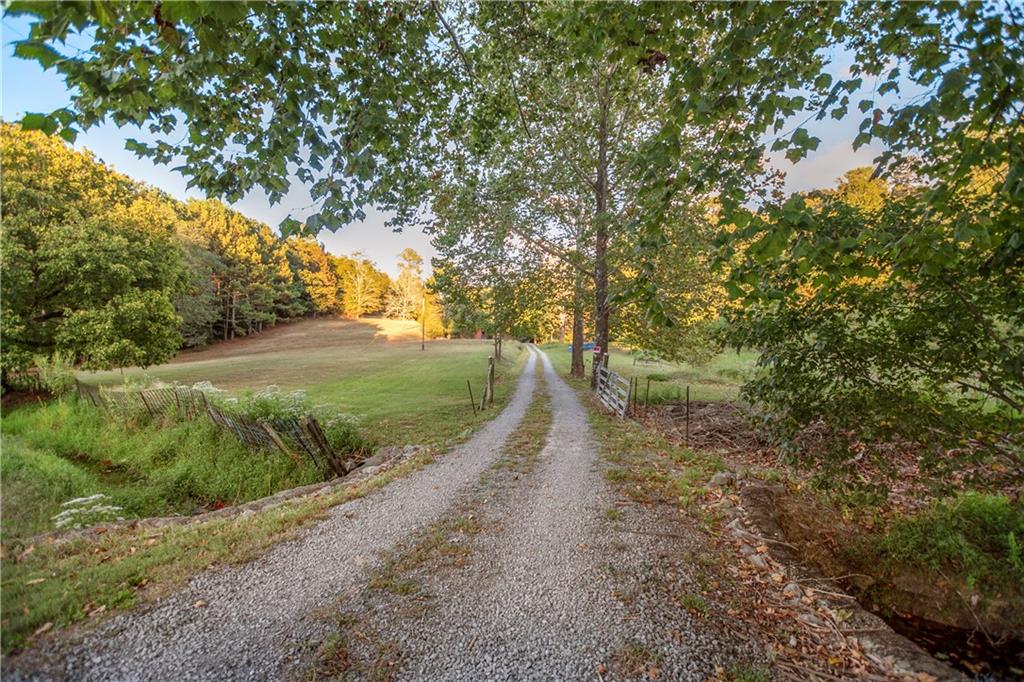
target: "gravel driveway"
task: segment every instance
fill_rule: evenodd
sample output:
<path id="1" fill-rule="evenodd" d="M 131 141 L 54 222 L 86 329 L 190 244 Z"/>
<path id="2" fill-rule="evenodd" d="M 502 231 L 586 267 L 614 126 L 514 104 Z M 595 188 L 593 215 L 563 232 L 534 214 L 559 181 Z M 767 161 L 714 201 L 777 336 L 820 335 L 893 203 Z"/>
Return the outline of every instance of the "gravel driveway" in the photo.
<path id="1" fill-rule="evenodd" d="M 329 517 L 296 539 L 276 546 L 256 561 L 240 566 L 205 572 L 195 577 L 185 588 L 155 604 L 115 617 L 93 629 L 74 631 L 55 639 L 46 651 L 30 651 L 5 662 L 4 679 L 144 680 L 239 679 L 278 679 L 284 663 L 324 636 L 325 623 L 311 614 L 336 603 L 338 596 L 364 581 L 365 569 L 376 561 L 379 553 L 440 516 L 457 503 L 498 457 L 508 435 L 517 427 L 533 396 L 536 355 L 533 349 L 508 407 L 469 440 L 427 467 L 366 496 L 329 510 Z M 201 609 L 193 606 L 201 600 L 207 604 Z"/>
<path id="2" fill-rule="evenodd" d="M 426 567 L 415 577 L 429 598 L 415 598 L 368 592 L 358 605 L 349 604 L 378 633 L 393 655 L 386 665 L 398 667 L 397 679 L 448 680 L 708 679 L 719 669 L 759 657 L 750 646 L 717 632 L 707 621 L 680 607 L 676 598 L 698 590 L 699 575 L 685 558 L 698 550 L 698 534 L 679 533 L 683 540 L 666 540 L 667 526 L 641 506 L 625 503 L 611 491 L 602 474 L 588 416 L 576 393 L 554 372 L 546 355 L 542 355 L 553 420 L 548 440 L 532 471 L 525 476 L 494 472 L 488 482 L 478 485 L 472 506 L 459 511 L 479 518 L 484 528 L 472 541 L 467 565 L 460 568 Z"/>

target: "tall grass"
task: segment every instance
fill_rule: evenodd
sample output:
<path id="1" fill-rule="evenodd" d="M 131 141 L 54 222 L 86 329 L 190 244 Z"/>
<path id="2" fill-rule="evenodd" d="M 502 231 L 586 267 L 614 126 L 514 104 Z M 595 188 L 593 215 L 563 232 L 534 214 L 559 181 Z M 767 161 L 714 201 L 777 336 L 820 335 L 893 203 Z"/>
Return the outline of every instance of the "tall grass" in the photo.
<path id="1" fill-rule="evenodd" d="M 53 518 L 66 500 L 101 493 L 108 495 L 111 504 L 122 508 L 125 518 L 194 513 L 208 507 L 242 502 L 321 479 L 321 474 L 312 464 L 300 464 L 277 452 L 252 452 L 204 419 L 177 423 L 128 423 L 110 419 L 102 411 L 73 399 L 63 399 L 40 406 L 24 407 L 3 416 L 3 456 L 0 466 L 4 486 L 2 529 L 5 537 L 17 537 L 54 529 Z"/>
<path id="2" fill-rule="evenodd" d="M 921 513 L 897 519 L 876 545 L 885 559 L 940 570 L 949 570 L 966 578 L 970 585 L 982 583 L 981 587 L 1012 586 L 1019 592 L 1024 590 L 1024 505 L 1005 496 L 968 492 L 948 501 L 935 502 Z"/>

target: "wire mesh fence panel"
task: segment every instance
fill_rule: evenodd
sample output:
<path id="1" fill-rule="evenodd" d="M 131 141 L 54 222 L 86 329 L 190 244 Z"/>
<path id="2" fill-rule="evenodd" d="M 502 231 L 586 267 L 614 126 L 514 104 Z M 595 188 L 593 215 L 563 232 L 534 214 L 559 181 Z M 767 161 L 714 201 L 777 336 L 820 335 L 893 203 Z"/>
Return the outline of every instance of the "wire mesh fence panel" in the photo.
<path id="1" fill-rule="evenodd" d="M 293 446 L 295 450 L 306 455 L 315 466 L 325 470 L 329 469 L 329 460 L 314 441 L 297 418 L 271 420 L 271 425 L 275 430 L 285 441 Z"/>
<path id="2" fill-rule="evenodd" d="M 211 403 L 203 391 L 183 386 L 130 391 L 118 390 L 104 390 L 100 387 L 76 381 L 78 395 L 92 405 L 119 416 L 145 413 L 154 416 L 176 413 L 189 419 L 194 419 L 205 413 L 218 428 L 228 432 L 249 448 L 255 450 L 277 450 L 301 462 L 299 455 L 303 455 L 316 467 L 325 473 L 344 475 L 348 470 L 338 453 L 334 451 L 316 419 L 312 415 L 262 421 L 241 415 L 230 413 Z"/>
<path id="3" fill-rule="evenodd" d="M 262 449 L 281 450 L 279 446 L 258 421 L 237 415 L 230 415 L 211 404 L 207 404 L 207 410 L 212 420 L 222 428 L 232 433 L 241 441 L 248 446 L 255 449 Z"/>

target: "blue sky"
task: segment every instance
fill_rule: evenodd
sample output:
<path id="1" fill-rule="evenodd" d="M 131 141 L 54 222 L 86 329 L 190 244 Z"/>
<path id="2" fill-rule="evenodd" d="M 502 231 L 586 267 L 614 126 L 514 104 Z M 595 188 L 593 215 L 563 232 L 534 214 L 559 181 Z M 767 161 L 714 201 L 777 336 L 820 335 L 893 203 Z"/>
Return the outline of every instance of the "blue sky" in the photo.
<path id="1" fill-rule="evenodd" d="M 70 101 L 68 89 L 54 71 L 43 71 L 38 64 L 13 57 L 13 42 L 27 37 L 29 21 L 22 17 L 4 17 L 2 24 L 2 118 L 7 121 L 17 120 L 27 112 L 48 112 L 67 105 Z M 857 133 L 859 117 L 849 116 L 841 121 L 827 120 L 808 124 L 808 132 L 822 139 L 819 149 L 797 164 L 792 164 L 779 152 L 769 157 L 776 168 L 786 173 L 785 189 L 790 192 L 830 186 L 848 169 L 870 164 L 879 149 L 865 147 L 854 153 L 851 143 Z M 109 123 L 92 128 L 79 136 L 75 146 L 90 149 L 101 159 L 122 173 L 155 186 L 178 198 L 203 197 L 196 189 L 186 190 L 186 179 L 166 166 L 157 165 L 124 149 L 124 140 L 130 137 L 144 139 L 148 136 L 134 127 L 120 129 Z M 396 275 L 397 254 L 408 245 L 429 258 L 434 253 L 427 236 L 417 231 L 395 233 L 384 225 L 386 216 L 369 209 L 366 220 L 348 225 L 334 233 L 322 231 L 319 238 L 330 252 L 340 254 L 362 251 L 386 271 Z M 296 181 L 291 191 L 280 204 L 271 205 L 262 192 L 253 192 L 232 207 L 275 228 L 289 213 L 298 218 L 305 218 L 312 202 L 305 187 Z M 834 66 L 837 75 L 847 67 L 840 53 Z"/>

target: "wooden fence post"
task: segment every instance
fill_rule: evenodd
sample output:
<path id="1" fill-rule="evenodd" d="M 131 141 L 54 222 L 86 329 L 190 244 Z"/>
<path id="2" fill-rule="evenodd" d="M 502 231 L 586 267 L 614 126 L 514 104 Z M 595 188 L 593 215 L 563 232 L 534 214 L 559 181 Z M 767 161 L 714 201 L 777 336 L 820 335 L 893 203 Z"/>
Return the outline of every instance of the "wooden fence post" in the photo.
<path id="1" fill-rule="evenodd" d="M 279 435 L 268 422 L 259 422 L 260 425 L 277 447 L 285 454 L 291 457 L 300 467 L 302 464 L 301 460 L 296 453 L 292 452 L 286 445 Z"/>
<path id="2" fill-rule="evenodd" d="M 324 455 L 328 462 L 329 466 L 334 473 L 339 476 L 343 476 L 348 472 L 346 466 L 341 462 L 338 459 L 322 431 L 316 421 L 310 415 L 304 415 L 301 420 L 312 440 L 318 447 Z"/>
<path id="3" fill-rule="evenodd" d="M 685 432 L 685 441 L 687 445 L 689 445 L 690 431 L 690 388 L 688 384 L 686 387 L 686 409 Z"/>
<path id="4" fill-rule="evenodd" d="M 474 398 L 472 393 L 471 382 L 468 378 L 467 381 L 467 386 L 471 403 L 471 405 L 474 415 L 477 413 L 477 410 Z"/>
<path id="5" fill-rule="evenodd" d="M 493 405 L 494 393 L 495 369 L 495 357 L 489 357 L 488 378 L 488 403 Z"/>
<path id="6" fill-rule="evenodd" d="M 147 411 L 147 413 L 154 417 L 156 414 L 150 405 L 145 396 L 144 391 L 140 390 L 138 394 L 143 404 Z"/>

